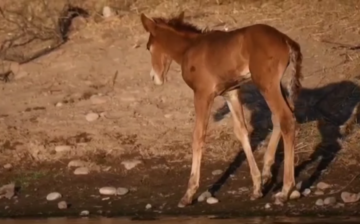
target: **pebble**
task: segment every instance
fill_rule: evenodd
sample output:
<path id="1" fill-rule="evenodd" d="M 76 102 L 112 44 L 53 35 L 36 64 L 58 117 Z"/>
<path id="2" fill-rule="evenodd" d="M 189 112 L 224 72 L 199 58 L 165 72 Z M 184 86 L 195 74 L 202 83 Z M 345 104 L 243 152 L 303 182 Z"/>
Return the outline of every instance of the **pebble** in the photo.
<path id="1" fill-rule="evenodd" d="M 147 210 L 152 208 L 152 205 L 151 204 L 147 204 L 145 207 Z"/>
<path id="2" fill-rule="evenodd" d="M 347 192 L 345 191 L 341 193 L 341 199 L 342 199 L 344 203 L 354 203 L 360 200 L 360 193 L 358 194 Z"/>
<path id="3" fill-rule="evenodd" d="M 212 171 L 212 175 L 216 176 L 222 174 L 223 171 L 219 169 L 220 170 L 216 170 Z"/>
<path id="4" fill-rule="evenodd" d="M 108 18 L 114 16 L 114 13 L 112 9 L 108 6 L 104 6 L 103 9 L 102 13 L 105 18 Z"/>
<path id="5" fill-rule="evenodd" d="M 265 209 L 270 209 L 271 207 L 270 203 L 266 203 L 265 205 Z"/>
<path id="6" fill-rule="evenodd" d="M 324 195 L 324 192 L 320 190 L 316 190 L 314 193 L 315 195 L 320 196 L 320 195 Z"/>
<path id="7" fill-rule="evenodd" d="M 135 160 L 126 160 L 121 162 L 121 164 L 126 168 L 124 169 L 130 170 L 134 168 L 138 165 L 142 163 L 142 161 L 134 159 Z"/>
<path id="8" fill-rule="evenodd" d="M 114 187 L 103 187 L 99 189 L 99 193 L 103 195 L 115 195 L 117 193 L 117 189 Z"/>
<path id="9" fill-rule="evenodd" d="M 46 197 L 47 200 L 49 201 L 53 201 L 61 198 L 62 196 L 60 193 L 56 192 L 51 192 L 53 193 L 49 193 Z"/>
<path id="10" fill-rule="evenodd" d="M 94 95 L 90 97 L 90 100 L 92 104 L 97 104 L 97 105 L 106 103 L 106 98 L 102 96 Z"/>
<path id="11" fill-rule="evenodd" d="M 98 119 L 99 118 L 99 114 L 91 112 L 89 113 L 85 116 L 85 117 L 88 122 L 92 122 Z"/>
<path id="12" fill-rule="evenodd" d="M 319 182 L 316 186 L 316 188 L 323 191 L 330 188 L 332 186 L 324 182 Z"/>
<path id="13" fill-rule="evenodd" d="M 118 189 L 117 187 L 116 194 L 121 196 L 123 195 L 126 195 L 129 191 L 127 188 L 119 187 Z"/>
<path id="14" fill-rule="evenodd" d="M 79 167 L 74 170 L 74 175 L 85 175 L 89 174 L 90 170 L 89 172 L 89 168 L 85 167 Z"/>
<path id="15" fill-rule="evenodd" d="M 293 192 L 291 193 L 289 198 L 291 199 L 291 200 L 300 198 L 301 196 L 300 192 L 296 190 L 293 190 L 295 191 L 291 191 Z"/>
<path id="16" fill-rule="evenodd" d="M 61 210 L 67 209 L 68 207 L 68 205 L 66 201 L 60 201 L 58 204 L 58 208 Z"/>
<path id="17" fill-rule="evenodd" d="M 60 146 L 55 146 L 55 151 L 59 153 L 63 152 L 67 152 L 71 150 L 71 146 L 67 145 L 58 145 Z"/>
<path id="18" fill-rule="evenodd" d="M 80 212 L 80 216 L 88 216 L 90 214 L 88 210 L 84 210 Z"/>
<path id="19" fill-rule="evenodd" d="M 81 160 L 73 160 L 69 162 L 68 165 L 69 168 L 74 167 L 81 167 L 86 165 L 87 163 Z"/>
<path id="20" fill-rule="evenodd" d="M 323 199 L 319 199 L 314 203 L 318 206 L 323 206 L 324 204 L 324 203 Z"/>
<path id="21" fill-rule="evenodd" d="M 204 201 L 208 198 L 212 197 L 211 193 L 208 191 L 206 191 L 202 193 L 198 198 L 198 202 L 200 202 Z"/>
<path id="22" fill-rule="evenodd" d="M 62 107 L 63 105 L 63 103 L 62 102 L 58 102 L 58 104 L 57 102 L 55 106 L 58 107 Z"/>
<path id="23" fill-rule="evenodd" d="M 213 197 L 210 197 L 206 199 L 206 202 L 209 204 L 215 204 L 219 202 L 219 200 L 218 199 Z"/>
<path id="24" fill-rule="evenodd" d="M 168 119 L 172 117 L 172 114 L 165 114 L 164 117 Z"/>
<path id="25" fill-rule="evenodd" d="M 312 189 L 308 188 L 306 189 L 302 192 L 303 196 L 307 197 L 307 196 L 311 194 L 311 190 Z"/>
<path id="26" fill-rule="evenodd" d="M 336 198 L 334 197 L 328 197 L 324 199 L 324 205 L 332 205 L 336 204 Z"/>
<path id="27" fill-rule="evenodd" d="M 2 167 L 5 167 L 3 168 L 9 170 L 13 167 L 12 166 L 9 162 L 8 164 L 6 164 Z"/>
<path id="28" fill-rule="evenodd" d="M 10 199 L 14 197 L 15 195 L 15 183 L 13 182 L 8 184 L 7 184 L 0 187 L 0 200 L 3 196 L 4 197 L 8 199 Z"/>

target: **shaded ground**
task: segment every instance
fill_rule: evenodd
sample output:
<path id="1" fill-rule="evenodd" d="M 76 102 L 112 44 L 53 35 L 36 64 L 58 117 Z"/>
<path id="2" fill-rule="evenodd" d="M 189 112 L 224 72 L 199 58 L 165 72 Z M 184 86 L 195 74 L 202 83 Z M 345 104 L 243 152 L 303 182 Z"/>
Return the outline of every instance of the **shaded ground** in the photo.
<path id="1" fill-rule="evenodd" d="M 211 171 L 218 169 L 226 170 L 231 161 L 237 158 L 226 174 L 230 174 L 239 167 L 234 178 L 222 178 L 219 183 L 225 182 L 216 195 L 222 202 L 216 205 L 199 204 L 181 210 L 175 206 L 184 192 L 190 171 L 191 138 L 194 119 L 192 93 L 181 78 L 179 66 L 173 64 L 168 76 L 170 80 L 163 87 L 154 86 L 149 77 L 150 57 L 145 47 L 147 36 L 142 29 L 137 11 L 143 11 L 151 15 L 172 15 L 182 8 L 187 12 L 187 19 L 203 27 L 232 28 L 260 22 L 270 24 L 285 32 L 301 44 L 304 57 L 304 90 L 297 106 L 297 117 L 300 123 L 300 131 L 297 137 L 296 162 L 299 180 L 308 180 L 309 187 L 319 180 L 334 184 L 334 189 L 360 192 L 358 176 L 359 164 L 359 125 L 355 125 L 347 135 L 343 135 L 339 127 L 348 119 L 360 97 L 360 80 L 359 51 L 352 51 L 323 41 L 338 42 L 354 45 L 358 44 L 360 18 L 357 1 L 304 1 L 288 1 L 258 1 L 254 3 L 225 1 L 211 2 L 206 6 L 190 1 L 184 4 L 174 1 L 153 1 L 149 11 L 140 0 L 116 17 L 99 21 L 95 19 L 77 20 L 77 27 L 71 32 L 68 42 L 59 49 L 44 57 L 23 65 L 11 64 L 15 78 L 7 83 L 0 82 L 0 164 L 12 163 L 13 171 L 8 171 L 1 167 L 0 185 L 15 180 L 21 187 L 18 199 L 0 199 L 0 209 L 0 215 L 4 216 L 52 214 L 78 214 L 80 210 L 87 209 L 96 215 L 100 210 L 105 214 L 144 214 L 148 213 L 175 214 L 243 214 L 258 213 L 259 209 L 265 214 L 291 214 L 295 215 L 312 214 L 356 214 L 358 204 L 347 205 L 343 208 L 328 207 L 314 208 L 315 198 L 309 197 L 292 202 L 284 208 L 274 208 L 266 212 L 263 205 L 270 200 L 270 194 L 264 199 L 253 202 L 248 201 L 247 193 L 228 193 L 250 185 L 248 168 L 242 154 L 237 154 L 242 147 L 233 134 L 231 121 L 226 106 L 220 111 L 216 111 L 223 106 L 223 99 L 217 99 L 213 109 L 215 119 L 211 122 L 201 176 L 203 190 L 216 182 L 216 178 L 211 175 Z M 252 135 L 253 147 L 260 167 L 268 135 L 271 130 L 270 114 L 262 98 L 254 87 L 246 84 L 243 96 L 247 109 L 246 114 L 248 121 L 255 130 Z M 111 167 L 110 171 L 93 172 L 86 176 L 74 176 L 66 167 L 69 159 L 80 159 Z M 106 185 L 121 185 L 129 188 L 131 192 L 124 197 L 103 201 L 98 196 L 98 188 Z M 57 209 L 57 204 L 46 202 L 45 195 L 54 190 L 60 191 L 73 206 L 70 210 L 61 211 Z M 146 163 L 128 172 L 118 164 L 127 158 L 140 158 Z M 84 118 L 89 111 L 104 115 L 94 122 L 89 122 Z M 60 154 L 54 150 L 56 145 L 71 145 L 71 150 Z M 103 102 L 94 102 L 92 95 L 102 96 Z M 144 208 L 147 203 L 152 203 L 153 209 L 147 212 Z M 281 166 L 276 166 L 275 170 L 281 180 Z M 282 161 L 281 149 L 277 160 Z"/>
<path id="2" fill-rule="evenodd" d="M 311 215 L 315 216 L 330 215 L 359 215 L 358 204 L 350 204 L 340 208 L 333 206 L 316 206 L 315 201 L 319 198 L 323 198 L 328 195 L 316 196 L 312 195 L 298 200 L 289 202 L 285 207 L 271 205 L 271 209 L 265 209 L 265 203 L 272 202 L 271 193 L 264 198 L 254 202 L 249 200 L 248 189 L 251 183 L 248 174 L 248 169 L 246 165 L 237 171 L 235 176 L 231 177 L 216 195 L 220 203 L 213 205 L 208 205 L 205 201 L 183 209 L 177 208 L 177 203 L 184 190 L 184 182 L 190 170 L 190 166 L 185 166 L 180 163 L 167 163 L 163 160 L 147 161 L 133 170 L 127 171 L 122 167 L 112 164 L 112 171 L 91 174 L 84 176 L 76 176 L 61 164 L 44 165 L 40 167 L 31 167 L 28 171 L 4 173 L 2 178 L 9 181 L 15 180 L 18 185 L 22 186 L 17 197 L 11 200 L 1 199 L 0 204 L 2 217 L 17 216 L 78 216 L 82 210 L 89 210 L 91 215 L 142 217 L 146 218 L 171 215 L 214 215 L 227 217 L 236 216 L 254 216 L 279 215 L 300 216 Z M 334 185 L 331 189 L 339 193 L 332 194 L 340 201 L 340 194 L 344 185 L 350 184 L 352 177 L 343 175 L 344 170 L 333 170 L 322 176 L 330 184 Z M 210 172 L 214 169 L 225 167 L 226 163 L 204 164 L 202 171 L 203 177 L 201 183 L 200 193 L 213 183 L 219 176 L 213 176 Z M 98 189 L 103 186 L 127 187 L 131 190 L 126 196 L 100 196 Z M 62 193 L 62 199 L 51 202 L 46 201 L 46 196 L 50 190 Z M 348 186 L 347 191 L 359 191 L 360 180 L 355 180 Z M 56 204 L 61 200 L 66 200 L 71 206 L 66 210 L 59 210 Z M 145 209 L 146 204 L 152 204 L 152 209 Z M 330 189 L 325 193 L 329 195 Z"/>

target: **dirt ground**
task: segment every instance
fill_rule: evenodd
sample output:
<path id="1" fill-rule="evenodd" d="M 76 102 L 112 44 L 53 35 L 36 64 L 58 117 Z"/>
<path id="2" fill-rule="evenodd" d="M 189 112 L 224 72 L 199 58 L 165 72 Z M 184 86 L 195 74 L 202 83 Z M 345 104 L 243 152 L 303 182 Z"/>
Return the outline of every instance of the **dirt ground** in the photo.
<path id="1" fill-rule="evenodd" d="M 109 19 L 77 19 L 68 42 L 48 55 L 22 65 L 10 64 L 15 76 L 11 81 L 0 83 L 0 185 L 15 181 L 20 188 L 16 197 L 10 200 L 0 198 L 0 216 L 78 215 L 81 210 L 89 210 L 90 214 L 107 215 L 216 215 L 355 215 L 359 214 L 358 203 L 347 204 L 343 207 L 335 206 L 315 206 L 316 199 L 328 195 L 304 197 L 280 207 L 273 205 L 271 209 L 265 209 L 265 204 L 271 201 L 272 190 L 264 199 L 249 201 L 248 191 L 251 186 L 248 167 L 241 150 L 241 145 L 233 135 L 231 118 L 222 98 L 216 99 L 208 134 L 202 169 L 200 193 L 216 182 L 219 177 L 212 175 L 212 171 L 229 169 L 225 183 L 215 195 L 221 202 L 210 206 L 204 202 L 182 209 L 175 207 L 187 187 L 191 161 L 191 140 L 194 117 L 192 93 L 181 78 L 179 65 L 173 64 L 168 75 L 168 82 L 161 86 L 155 86 L 150 79 L 150 56 L 145 47 L 148 36 L 140 25 L 139 12 L 152 16 L 172 16 L 185 9 L 187 20 L 199 26 L 217 29 L 230 29 L 256 23 L 266 23 L 274 26 L 300 43 L 304 57 L 303 69 L 304 79 L 304 89 L 298 102 L 296 114 L 300 124 L 296 147 L 296 161 L 298 180 L 309 180 L 310 186 L 321 180 L 332 185 L 332 193 L 339 201 L 341 191 L 360 192 L 359 164 L 360 128 L 356 123 L 347 135 L 342 134 L 341 127 L 349 117 L 360 98 L 360 69 L 359 50 L 351 50 L 338 44 L 359 45 L 360 25 L 359 2 L 350 0 L 344 1 L 294 1 L 171 1 L 149 1 L 147 5 L 138 1 L 119 11 L 119 15 Z M 262 159 L 271 128 L 270 114 L 265 102 L 252 84 L 242 87 L 248 122 L 254 130 L 252 134 L 253 146 L 258 163 L 262 168 Z M 91 162 L 101 168 L 83 176 L 76 176 L 67 166 L 68 162 L 75 159 Z M 103 201 L 98 192 L 99 187 L 108 185 L 128 187 L 131 191 L 123 197 L 115 196 Z M 56 202 L 47 202 L 45 198 L 50 191 L 59 191 L 72 206 L 66 210 L 58 210 Z M 137 159 L 144 162 L 128 172 L 120 163 L 128 159 Z M 90 111 L 101 115 L 97 120 L 90 122 L 84 118 Z M 66 145 L 71 147 L 70 151 L 56 152 L 55 146 Z M 282 176 L 281 165 L 274 168 L 279 180 Z M 153 209 L 144 209 L 149 202 Z M 278 162 L 283 158 L 279 149 Z M 2 168 L 7 164 L 11 164 L 11 169 Z"/>

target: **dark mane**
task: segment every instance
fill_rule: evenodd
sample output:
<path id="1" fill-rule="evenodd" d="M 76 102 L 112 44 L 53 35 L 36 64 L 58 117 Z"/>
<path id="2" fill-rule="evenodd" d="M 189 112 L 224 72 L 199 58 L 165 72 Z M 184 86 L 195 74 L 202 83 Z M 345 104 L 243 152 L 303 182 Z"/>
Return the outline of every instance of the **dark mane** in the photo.
<path id="1" fill-rule="evenodd" d="M 175 18 L 166 19 L 161 17 L 157 17 L 152 19 L 156 22 L 154 23 L 166 25 L 178 31 L 188 32 L 195 33 L 199 33 L 197 34 L 208 32 L 205 30 L 203 30 L 199 28 L 194 25 L 183 21 L 175 17 Z"/>

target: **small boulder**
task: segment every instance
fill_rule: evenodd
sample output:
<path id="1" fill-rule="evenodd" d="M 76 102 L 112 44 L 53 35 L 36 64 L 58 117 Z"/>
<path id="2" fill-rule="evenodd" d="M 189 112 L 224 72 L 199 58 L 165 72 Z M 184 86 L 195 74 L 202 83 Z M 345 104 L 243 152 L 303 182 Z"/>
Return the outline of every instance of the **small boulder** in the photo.
<path id="1" fill-rule="evenodd" d="M 46 197 L 46 200 L 50 201 L 54 201 L 61 198 L 63 196 L 58 192 L 53 192 L 49 193 Z"/>
<path id="2" fill-rule="evenodd" d="M 89 174 L 90 171 L 89 168 L 85 167 L 79 167 L 74 170 L 74 175 L 85 175 Z"/>
<path id="3" fill-rule="evenodd" d="M 293 192 L 291 193 L 289 198 L 292 200 L 300 198 L 301 196 L 300 192 L 296 190 L 293 190 L 295 191 L 291 191 Z"/>
<path id="4" fill-rule="evenodd" d="M 336 198 L 334 197 L 328 197 L 324 199 L 324 205 L 332 205 L 336 204 Z"/>
<path id="5" fill-rule="evenodd" d="M 121 196 L 123 195 L 126 195 L 129 191 L 127 188 L 119 187 L 118 189 L 117 187 L 116 194 Z"/>
<path id="6" fill-rule="evenodd" d="M 99 189 L 99 193 L 103 195 L 115 195 L 117 193 L 117 189 L 114 187 L 106 186 L 108 187 L 103 187 Z"/>
<path id="7" fill-rule="evenodd" d="M 97 120 L 99 118 L 99 114 L 91 112 L 89 113 L 85 116 L 85 118 L 88 122 L 92 122 Z"/>
<path id="8" fill-rule="evenodd" d="M 215 204 L 219 202 L 220 201 L 216 198 L 214 197 L 210 197 L 206 199 L 206 202 L 209 204 Z"/>
<path id="9" fill-rule="evenodd" d="M 58 208 L 61 210 L 67 209 L 68 207 L 68 205 L 66 201 L 60 201 L 58 204 Z"/>
<path id="10" fill-rule="evenodd" d="M 341 199 L 342 199 L 344 203 L 354 203 L 359 201 L 360 199 L 360 194 L 358 194 L 347 192 L 346 193 L 345 191 L 341 193 Z"/>
<path id="11" fill-rule="evenodd" d="M 203 192 L 200 196 L 199 196 L 197 200 L 199 201 L 197 202 L 202 202 L 206 200 L 208 198 L 212 197 L 211 193 L 208 191 Z"/>
<path id="12" fill-rule="evenodd" d="M 322 191 L 324 191 L 332 187 L 331 186 L 331 185 L 328 184 L 324 182 L 319 182 L 316 186 L 316 188 Z"/>
<path id="13" fill-rule="evenodd" d="M 55 150 L 57 153 L 68 152 L 71 150 L 71 146 L 67 145 L 58 145 L 60 146 L 55 146 Z"/>
<path id="14" fill-rule="evenodd" d="M 323 199 L 318 199 L 318 201 L 317 199 L 315 203 L 316 205 L 317 206 L 323 206 L 324 204 L 324 203 Z"/>

